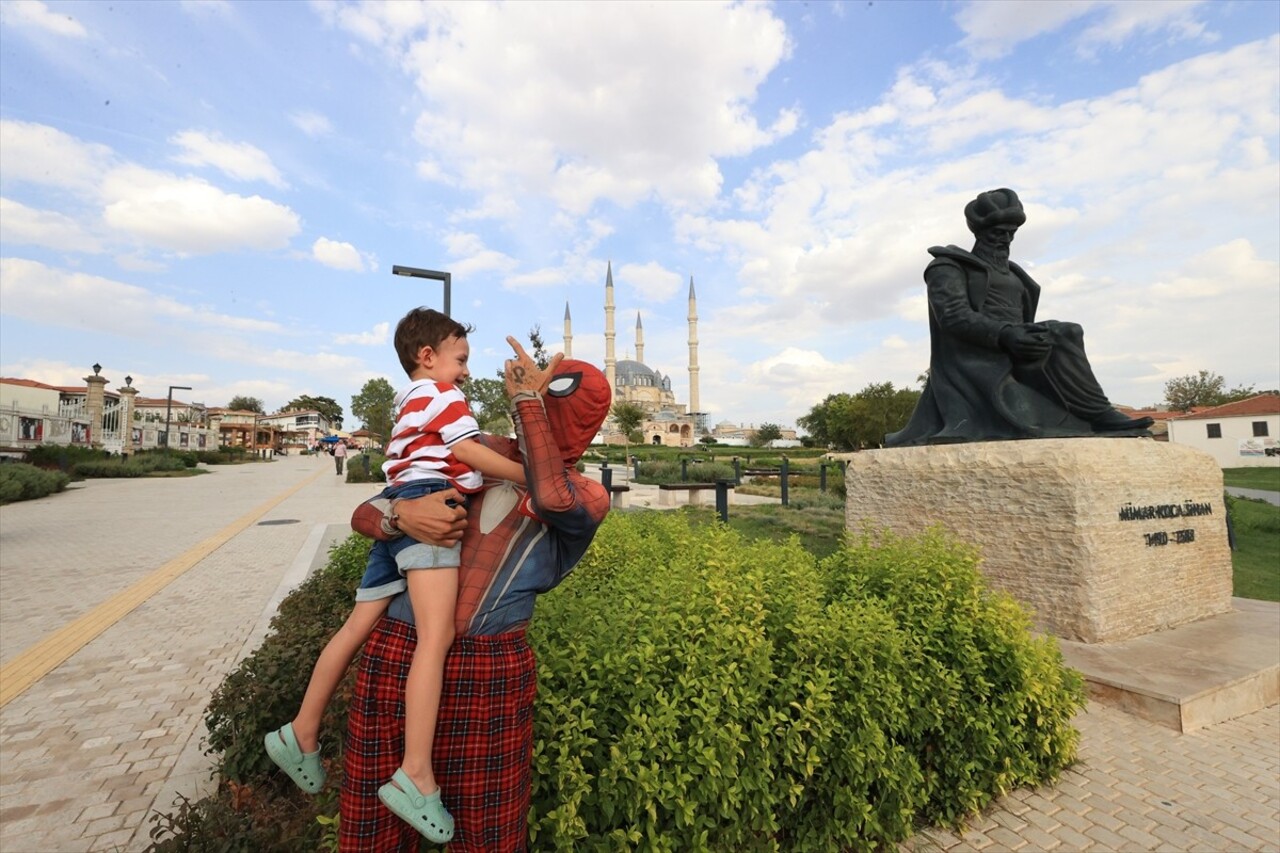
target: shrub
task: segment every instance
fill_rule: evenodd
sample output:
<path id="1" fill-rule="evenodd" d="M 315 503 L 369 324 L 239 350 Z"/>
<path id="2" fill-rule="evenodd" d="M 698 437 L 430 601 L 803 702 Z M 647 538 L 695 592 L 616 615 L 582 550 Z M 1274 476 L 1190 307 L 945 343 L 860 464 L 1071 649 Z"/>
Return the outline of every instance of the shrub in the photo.
<path id="1" fill-rule="evenodd" d="M 639 475 L 635 478 L 636 482 L 649 484 L 682 483 L 680 461 L 676 460 L 643 461 L 639 467 Z M 734 480 L 734 470 L 731 463 L 721 462 L 708 462 L 689 460 L 685 467 L 688 482 L 710 483 L 720 479 Z"/>
<path id="2" fill-rule="evenodd" d="M 76 463 L 72 470 L 73 475 L 78 478 L 122 478 L 141 477 L 157 471 L 181 471 L 195 466 L 188 461 L 185 454 L 143 453 L 128 458 L 114 457 L 98 461 L 85 461 Z"/>
<path id="3" fill-rule="evenodd" d="M 820 565 L 795 543 L 746 542 L 722 525 L 695 532 L 676 513 L 612 515 L 572 580 L 542 603 L 530 632 L 540 659 L 532 825 L 541 849 L 586 850 L 640 847 L 662 850 L 877 849 L 908 837 L 918 819 L 956 821 L 1011 787 L 1051 779 L 1074 758 L 1077 736 L 1068 723 L 1085 696 L 1079 675 L 1064 669 L 1054 641 L 1032 639 L 1026 614 L 1011 599 L 985 589 L 972 551 L 934 535 L 917 540 L 857 540 Z"/>
<path id="4" fill-rule="evenodd" d="M 353 453 L 348 456 L 345 464 L 346 482 L 351 483 L 385 483 L 386 479 L 381 465 L 386 461 L 385 455 L 372 451 L 366 455 L 359 453 Z M 369 473 L 365 474 L 365 458 L 369 464 Z"/>
<path id="5" fill-rule="evenodd" d="M 58 471 L 47 471 L 25 463 L 0 463 L 0 504 L 34 499 L 65 490 L 71 479 L 68 475 Z"/>
<path id="6" fill-rule="evenodd" d="M 984 586 L 974 551 L 934 534 L 915 539 L 852 537 L 838 553 L 820 562 L 792 540 L 748 542 L 724 524 L 693 528 L 681 513 L 611 514 L 575 574 L 542 601 L 529 633 L 539 659 L 530 829 L 535 850 L 884 850 L 910 835 L 922 820 L 954 823 L 1011 787 L 1050 780 L 1073 760 L 1078 738 L 1069 720 L 1084 698 L 1080 675 L 1064 668 L 1054 640 L 1032 638 L 1026 613 L 1009 598 Z M 318 803 L 301 797 L 287 781 L 261 786 L 271 766 L 260 748 L 263 735 L 293 714 L 318 651 L 348 611 L 351 588 L 363 567 L 367 541 L 354 536 L 332 552 L 330 565 L 285 599 L 268 639 L 218 689 L 207 713 L 210 752 L 221 752 L 221 804 L 200 806 L 213 828 L 194 826 L 199 808 L 167 820 L 194 839 L 223 836 L 228 801 L 248 783 L 255 798 L 283 797 L 284 818 L 274 830 L 248 818 L 241 822 L 252 841 L 227 840 L 208 850 L 276 849 L 320 846 L 333 830 L 295 816 L 302 810 L 330 822 L 341 759 L 329 748 L 331 781 Z M 331 706 L 325 735 L 339 733 L 349 694 L 345 686 Z"/>
<path id="7" fill-rule="evenodd" d="M 314 664 L 321 650 L 352 609 L 353 591 L 364 571 L 370 540 L 354 535 L 331 549 L 328 568 L 313 574 L 284 600 L 270 624 L 272 634 L 227 677 L 213 695 L 206 716 L 209 752 L 220 753 L 219 768 L 222 778 L 240 783 L 263 779 L 274 767 L 261 746 L 265 734 L 291 720 L 302 698 Z M 340 732 L 345 719 L 346 687 L 331 705 L 322 729 L 328 736 Z"/>
<path id="8" fill-rule="evenodd" d="M 103 461 L 112 458 L 107 451 L 76 445 L 65 445 L 43 444 L 31 448 L 26 451 L 25 462 L 40 468 L 69 471 L 78 463 Z"/>

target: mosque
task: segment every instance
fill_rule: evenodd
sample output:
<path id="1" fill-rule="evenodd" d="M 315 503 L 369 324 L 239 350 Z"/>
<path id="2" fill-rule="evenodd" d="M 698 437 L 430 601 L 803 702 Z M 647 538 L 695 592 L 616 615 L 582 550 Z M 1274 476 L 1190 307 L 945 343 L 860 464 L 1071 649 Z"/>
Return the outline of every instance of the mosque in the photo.
<path id="1" fill-rule="evenodd" d="M 692 276 L 688 288 L 688 353 L 689 397 L 688 406 L 676 401 L 669 375 L 665 376 L 644 363 L 643 326 L 638 312 L 636 320 L 634 358 L 617 359 L 615 354 L 614 289 L 610 262 L 607 268 L 605 286 L 605 374 L 614 392 L 613 402 L 633 403 L 647 414 L 640 428 L 646 444 L 692 448 L 706 432 L 706 413 L 699 410 L 699 381 L 696 296 Z M 569 306 L 565 303 L 563 353 L 572 358 L 572 330 Z M 602 438 L 608 444 L 624 444 L 625 438 L 610 419 L 604 426 Z"/>

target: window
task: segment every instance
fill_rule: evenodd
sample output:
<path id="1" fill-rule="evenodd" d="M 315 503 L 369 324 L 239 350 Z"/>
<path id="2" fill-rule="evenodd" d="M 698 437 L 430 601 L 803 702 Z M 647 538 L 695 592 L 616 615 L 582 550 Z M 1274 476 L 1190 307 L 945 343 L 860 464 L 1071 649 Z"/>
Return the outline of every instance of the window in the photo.
<path id="1" fill-rule="evenodd" d="M 1222 437 L 1221 425 L 1218 423 L 1211 423 L 1206 425 L 1207 431 L 1207 437 L 1211 439 Z"/>
<path id="2" fill-rule="evenodd" d="M 1252 423 L 1253 435 L 1255 437 L 1268 437 L 1268 423 L 1265 421 L 1257 421 Z"/>

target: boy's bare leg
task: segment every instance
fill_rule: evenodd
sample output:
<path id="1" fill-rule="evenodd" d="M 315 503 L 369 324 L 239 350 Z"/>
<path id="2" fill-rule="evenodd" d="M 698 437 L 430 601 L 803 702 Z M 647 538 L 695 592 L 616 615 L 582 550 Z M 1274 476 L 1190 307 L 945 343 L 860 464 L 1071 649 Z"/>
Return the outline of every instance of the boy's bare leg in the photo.
<path id="1" fill-rule="evenodd" d="M 421 794 L 430 794 L 438 788 L 431 763 L 431 755 L 440 703 L 445 659 L 454 638 L 454 614 L 457 595 L 458 573 L 456 567 L 407 571 L 406 575 L 418 638 L 405 689 L 405 753 L 401 766 Z"/>
<path id="2" fill-rule="evenodd" d="M 388 606 L 391 599 L 357 602 L 347 619 L 326 645 L 317 661 L 297 715 L 292 722 L 293 731 L 302 752 L 309 753 L 318 750 L 318 734 L 324 712 L 355 655 L 359 651 Z"/>

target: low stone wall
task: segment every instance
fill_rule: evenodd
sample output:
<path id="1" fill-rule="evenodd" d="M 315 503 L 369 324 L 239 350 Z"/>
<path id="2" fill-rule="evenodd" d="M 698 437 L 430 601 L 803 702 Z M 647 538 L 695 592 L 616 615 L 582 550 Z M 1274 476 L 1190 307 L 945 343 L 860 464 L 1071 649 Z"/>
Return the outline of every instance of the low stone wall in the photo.
<path id="1" fill-rule="evenodd" d="M 935 524 L 980 547 L 985 575 L 1034 611 L 1038 625 L 1061 638 L 1093 643 L 1123 640 L 1231 610 L 1232 573 L 1221 472 L 1211 456 L 1184 446 L 1138 439 L 1078 438 L 976 443 L 887 449 L 846 454 L 846 527 L 856 531 L 868 525 L 912 536 Z"/>

